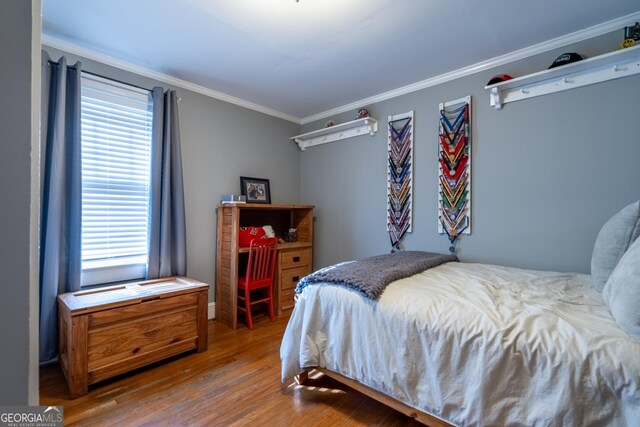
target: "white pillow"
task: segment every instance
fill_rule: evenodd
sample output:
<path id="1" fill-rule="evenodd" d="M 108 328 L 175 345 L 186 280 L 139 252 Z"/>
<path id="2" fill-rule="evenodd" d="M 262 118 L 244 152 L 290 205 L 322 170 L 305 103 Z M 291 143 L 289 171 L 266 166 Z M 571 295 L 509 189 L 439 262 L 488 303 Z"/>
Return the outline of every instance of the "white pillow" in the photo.
<path id="1" fill-rule="evenodd" d="M 636 239 L 619 261 L 616 267 L 609 277 L 603 290 L 603 299 L 608 306 L 616 321 L 619 325 L 626 333 L 635 338 L 640 339 L 640 239 Z"/>
<path id="2" fill-rule="evenodd" d="M 595 288 L 602 291 L 609 277 L 622 257 L 633 242 L 637 239 L 640 234 L 640 202 L 634 202 L 624 208 L 608 220 L 601 229 L 597 237 L 592 254 L 591 269 L 591 275 Z"/>

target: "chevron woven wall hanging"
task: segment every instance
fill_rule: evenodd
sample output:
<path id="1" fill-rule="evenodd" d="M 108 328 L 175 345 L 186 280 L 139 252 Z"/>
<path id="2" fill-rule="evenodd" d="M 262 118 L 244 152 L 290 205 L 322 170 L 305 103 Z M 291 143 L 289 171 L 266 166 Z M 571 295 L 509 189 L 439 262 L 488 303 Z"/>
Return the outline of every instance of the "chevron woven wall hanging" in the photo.
<path id="1" fill-rule="evenodd" d="M 387 195 L 387 230 L 389 234 L 393 252 L 402 249 L 402 240 L 406 233 L 411 232 L 412 222 L 413 166 L 413 142 L 414 130 L 413 111 L 388 117 L 388 172 Z"/>
<path id="2" fill-rule="evenodd" d="M 440 116 L 438 150 L 439 175 L 438 184 L 438 232 L 446 235 L 450 242 L 449 251 L 455 255 L 457 242 L 461 235 L 471 233 L 471 130 L 470 122 L 471 112 L 471 96 L 439 104 Z"/>

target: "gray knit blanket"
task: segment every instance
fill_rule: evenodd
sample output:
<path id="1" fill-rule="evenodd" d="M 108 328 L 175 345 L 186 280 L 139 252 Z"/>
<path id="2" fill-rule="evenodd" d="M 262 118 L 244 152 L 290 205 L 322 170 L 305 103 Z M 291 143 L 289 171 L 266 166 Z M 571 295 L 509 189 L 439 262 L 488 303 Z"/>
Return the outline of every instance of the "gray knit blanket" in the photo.
<path id="1" fill-rule="evenodd" d="M 364 296 L 375 300 L 380 297 L 387 285 L 396 280 L 402 279 L 450 261 L 458 261 L 457 256 L 419 251 L 402 251 L 394 253 L 376 256 L 354 261 L 348 261 L 323 268 L 303 278 L 296 287 L 295 293 L 300 293 L 307 286 L 316 283 L 328 283 L 342 285 L 360 292 Z"/>

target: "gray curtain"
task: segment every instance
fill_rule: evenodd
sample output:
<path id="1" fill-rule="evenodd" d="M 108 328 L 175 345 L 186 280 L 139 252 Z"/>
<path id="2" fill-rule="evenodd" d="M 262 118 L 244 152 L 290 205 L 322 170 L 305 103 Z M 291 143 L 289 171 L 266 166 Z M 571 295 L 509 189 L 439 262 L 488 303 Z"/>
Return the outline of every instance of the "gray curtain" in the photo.
<path id="1" fill-rule="evenodd" d="M 153 125 L 151 195 L 151 217 L 149 258 L 147 270 L 147 279 L 162 277 L 186 275 L 186 233 L 182 166 L 177 99 L 176 91 L 169 89 L 165 94 L 162 88 L 155 87 L 152 92 L 154 102 Z"/>
<path id="2" fill-rule="evenodd" d="M 57 62 L 52 61 L 47 53 L 43 51 L 42 66 L 42 93 L 41 140 L 43 157 L 41 180 L 40 281 L 40 362 L 50 361 L 57 356 L 57 294 L 74 291 L 80 289 L 81 259 L 81 201 L 80 82 L 81 62 L 68 67 L 64 56 Z"/>

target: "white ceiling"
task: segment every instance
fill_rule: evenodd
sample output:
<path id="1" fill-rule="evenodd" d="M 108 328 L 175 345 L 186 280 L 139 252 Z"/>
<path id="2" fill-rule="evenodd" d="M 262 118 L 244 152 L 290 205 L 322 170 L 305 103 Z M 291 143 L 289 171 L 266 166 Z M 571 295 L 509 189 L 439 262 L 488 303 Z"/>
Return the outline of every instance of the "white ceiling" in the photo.
<path id="1" fill-rule="evenodd" d="M 133 0 L 43 0 L 43 41 L 48 44 L 74 47 L 110 59 L 116 66 L 124 64 L 178 79 L 284 117 L 299 121 L 384 93 L 464 68 L 640 11 L 639 0 L 298 0 Z"/>

